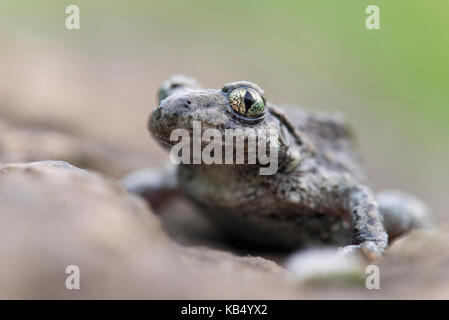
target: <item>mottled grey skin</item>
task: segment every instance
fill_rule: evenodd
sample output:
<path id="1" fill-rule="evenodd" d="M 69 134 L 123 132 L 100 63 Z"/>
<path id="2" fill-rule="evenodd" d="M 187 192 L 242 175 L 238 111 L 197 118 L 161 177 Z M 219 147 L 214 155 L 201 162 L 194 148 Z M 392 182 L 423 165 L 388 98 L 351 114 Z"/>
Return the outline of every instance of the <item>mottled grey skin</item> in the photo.
<path id="1" fill-rule="evenodd" d="M 365 183 L 354 148 L 353 134 L 347 123 L 339 116 L 323 113 L 312 113 L 300 108 L 285 112 L 267 101 L 268 109 L 264 120 L 257 124 L 249 124 L 232 115 L 227 95 L 233 89 L 243 86 L 253 88 L 264 97 L 263 91 L 256 85 L 249 82 L 236 82 L 227 84 L 220 90 L 202 89 L 194 79 L 183 76 L 175 76 L 163 84 L 159 93 L 160 104 L 153 112 L 149 121 L 149 129 L 154 137 L 164 146 L 169 147 L 177 143 L 170 140 L 170 133 L 177 128 L 191 129 L 193 120 L 201 120 L 202 130 L 213 128 L 219 129 L 223 134 L 225 129 L 248 128 L 276 128 L 280 137 L 276 147 L 279 152 L 279 171 L 273 175 L 259 175 L 259 165 L 232 165 L 218 164 L 180 165 L 156 176 L 152 172 L 147 182 L 144 172 L 128 177 L 125 181 L 129 189 L 141 193 L 157 203 L 156 194 L 168 190 L 182 190 L 213 221 L 230 237 L 263 245 L 293 248 L 310 245 L 333 244 L 353 249 L 360 249 L 368 258 L 375 258 L 383 252 L 389 242 L 385 229 L 395 237 L 412 228 L 428 225 L 429 219 L 428 209 L 418 200 L 404 194 L 387 193 L 387 202 L 383 214 L 389 214 L 384 220 L 389 224 L 384 226 L 383 217 L 374 193 Z M 414 204 L 408 205 L 408 197 Z"/>

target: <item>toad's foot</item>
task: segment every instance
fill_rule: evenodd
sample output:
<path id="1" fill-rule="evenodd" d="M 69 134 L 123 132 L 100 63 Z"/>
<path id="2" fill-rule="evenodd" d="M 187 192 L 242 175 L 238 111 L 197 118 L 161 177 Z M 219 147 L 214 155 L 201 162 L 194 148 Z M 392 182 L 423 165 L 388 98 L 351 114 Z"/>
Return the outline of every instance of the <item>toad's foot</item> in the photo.
<path id="1" fill-rule="evenodd" d="M 384 226 L 389 236 L 390 241 L 413 229 L 430 228 L 433 223 L 433 216 L 430 209 L 420 200 L 404 192 L 396 190 L 386 190 L 377 194 L 376 199 L 379 205 L 379 211 L 382 216 Z"/>
<path id="2" fill-rule="evenodd" d="M 340 254 L 344 256 L 350 256 L 358 254 L 360 254 L 369 261 L 372 262 L 377 260 L 381 257 L 383 252 L 374 242 L 370 241 L 366 241 L 358 245 L 349 245 L 342 248 L 340 248 L 339 253 Z"/>

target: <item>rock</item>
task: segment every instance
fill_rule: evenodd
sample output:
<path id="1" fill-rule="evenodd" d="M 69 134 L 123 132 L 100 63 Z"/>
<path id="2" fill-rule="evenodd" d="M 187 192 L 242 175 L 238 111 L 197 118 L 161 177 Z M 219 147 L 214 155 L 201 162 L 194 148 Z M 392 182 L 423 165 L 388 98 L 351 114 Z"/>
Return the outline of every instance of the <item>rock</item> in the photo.
<path id="1" fill-rule="evenodd" d="M 260 257 L 238 256 L 229 252 L 201 247 L 185 247 L 174 243 L 165 233 L 157 216 L 153 214 L 144 201 L 130 194 L 120 185 L 101 176 L 60 161 L 43 161 L 31 163 L 19 163 L 0 166 L 0 262 L 0 299 L 80 298 L 216 299 L 229 299 L 368 298 L 449 298 L 449 232 L 445 229 L 415 231 L 393 243 L 377 265 L 380 271 L 380 290 L 367 290 L 364 283 L 367 275 L 357 261 L 344 260 L 333 250 L 302 251 L 287 262 L 288 271 L 272 261 Z M 68 265 L 77 265 L 80 270 L 80 290 L 67 290 L 65 283 L 68 276 L 65 272 Z"/>
<path id="2" fill-rule="evenodd" d="M 146 155 L 141 153 L 89 140 L 85 140 L 74 135 L 65 132 L 61 130 L 44 128 L 34 124 L 27 126 L 18 126 L 4 121 L 0 123 L 0 163 L 25 162 L 37 161 L 51 159 L 55 159 L 69 162 L 79 167 L 94 170 L 108 175 L 117 178 L 130 171 L 145 165 Z"/>
<path id="3" fill-rule="evenodd" d="M 333 284 L 354 285 L 363 286 L 365 277 L 364 270 L 365 264 L 361 255 L 353 254 L 342 254 L 335 248 L 317 248 L 297 252 L 290 256 L 287 262 L 287 268 L 292 274 L 295 279 L 301 283 L 310 284 Z"/>
<path id="4" fill-rule="evenodd" d="M 236 272 L 240 272 L 245 271 L 250 273 L 256 271 L 263 273 L 282 277 L 287 275 L 286 270 L 274 262 L 260 257 L 244 256 L 239 256 L 220 250 L 216 250 L 204 247 L 193 247 L 189 248 L 183 247 L 179 247 L 180 251 L 180 257 L 185 265 L 193 268 L 197 268 L 206 265 L 213 267 L 214 270 L 229 270 L 233 269 Z"/>
<path id="5" fill-rule="evenodd" d="M 178 298 L 285 298 L 297 296 L 296 289 L 289 286 L 284 270 L 273 262 L 258 257 L 238 257 L 229 253 L 205 248 L 185 248 L 172 243 L 161 228 L 158 218 L 152 214 L 143 201 L 127 192 L 119 185 L 100 176 L 59 161 L 43 161 L 32 163 L 7 164 L 0 168 L 0 258 L 2 264 L 0 271 L 0 298 L 32 298 L 36 299 L 47 298 Z M 80 270 L 80 290 L 68 290 L 64 284 L 68 275 L 64 272 L 69 265 L 77 265 Z"/>
<path id="6" fill-rule="evenodd" d="M 414 299 L 449 299 L 449 229 L 446 227 L 441 227 L 437 229 L 421 230 L 416 230 L 394 242 L 379 266 L 381 275 L 381 287 L 385 297 L 389 298 Z"/>
<path id="7" fill-rule="evenodd" d="M 153 282 L 153 287 L 162 286 L 161 281 L 167 280 L 168 273 L 162 272 L 167 264 L 171 264 L 175 261 L 166 248 L 170 243 L 161 228 L 158 219 L 152 215 L 144 203 L 114 183 L 63 162 L 50 161 L 32 163 L 4 165 L 0 170 L 0 232 L 1 236 L 0 253 L 2 264 L 0 271 L 0 298 L 39 298 L 116 297 L 120 296 L 129 297 L 146 293 L 147 298 L 150 294 L 145 286 Z M 65 268 L 73 264 L 79 266 L 81 275 L 81 290 L 67 290 L 65 286 L 66 275 Z M 147 265 L 141 260 L 150 258 L 145 251 L 158 258 Z M 145 273 L 154 275 L 146 279 L 141 275 Z"/>

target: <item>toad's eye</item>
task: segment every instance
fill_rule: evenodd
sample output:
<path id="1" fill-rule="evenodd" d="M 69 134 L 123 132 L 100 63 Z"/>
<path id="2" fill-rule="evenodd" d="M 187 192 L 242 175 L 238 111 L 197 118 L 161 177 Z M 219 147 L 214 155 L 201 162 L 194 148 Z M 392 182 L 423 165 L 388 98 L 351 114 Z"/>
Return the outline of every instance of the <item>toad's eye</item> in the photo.
<path id="1" fill-rule="evenodd" d="M 235 89 L 229 93 L 228 100 L 229 98 L 230 105 L 233 111 L 242 116 L 249 118 L 259 118 L 264 115 L 265 111 L 265 104 L 262 97 L 258 92 L 251 88 L 245 87 L 241 87 Z"/>

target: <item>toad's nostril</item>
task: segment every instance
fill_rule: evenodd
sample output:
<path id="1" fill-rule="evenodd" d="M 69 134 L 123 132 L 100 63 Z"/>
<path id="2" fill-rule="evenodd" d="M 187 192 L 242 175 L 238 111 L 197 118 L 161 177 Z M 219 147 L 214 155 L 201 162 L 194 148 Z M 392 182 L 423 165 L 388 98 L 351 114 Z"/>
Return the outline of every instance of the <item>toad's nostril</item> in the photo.
<path id="1" fill-rule="evenodd" d="M 192 102 L 190 100 L 186 100 L 183 104 L 184 109 L 185 108 L 190 109 Z"/>

